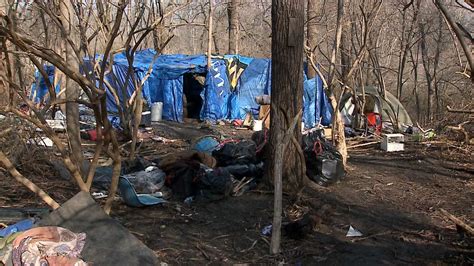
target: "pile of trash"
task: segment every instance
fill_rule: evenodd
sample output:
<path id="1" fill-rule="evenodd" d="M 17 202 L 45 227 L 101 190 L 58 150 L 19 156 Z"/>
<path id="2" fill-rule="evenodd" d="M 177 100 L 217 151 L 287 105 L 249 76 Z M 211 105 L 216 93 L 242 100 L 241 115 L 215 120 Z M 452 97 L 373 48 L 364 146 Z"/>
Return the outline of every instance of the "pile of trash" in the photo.
<path id="1" fill-rule="evenodd" d="M 214 136 L 205 136 L 198 139 L 192 144 L 190 149 L 174 152 L 161 157 L 150 156 L 145 158 L 138 156 L 133 160 L 123 161 L 119 181 L 118 193 L 126 205 L 133 207 L 141 207 L 165 203 L 170 200 L 182 201 L 189 203 L 196 201 L 211 201 L 223 199 L 230 196 L 240 196 L 246 192 L 255 188 L 262 179 L 264 171 L 269 130 L 255 131 L 251 139 L 235 138 L 222 139 Z M 323 130 L 310 130 L 304 132 L 302 144 L 306 162 L 308 177 L 316 183 L 322 186 L 327 186 L 339 180 L 344 174 L 342 162 L 342 157 L 324 136 Z M 112 178 L 112 166 L 98 166 L 96 170 L 92 185 L 92 195 L 95 199 L 106 198 Z M 71 180 L 71 176 L 60 161 L 50 162 L 63 179 Z M 85 162 L 81 169 L 89 169 L 88 162 Z"/>

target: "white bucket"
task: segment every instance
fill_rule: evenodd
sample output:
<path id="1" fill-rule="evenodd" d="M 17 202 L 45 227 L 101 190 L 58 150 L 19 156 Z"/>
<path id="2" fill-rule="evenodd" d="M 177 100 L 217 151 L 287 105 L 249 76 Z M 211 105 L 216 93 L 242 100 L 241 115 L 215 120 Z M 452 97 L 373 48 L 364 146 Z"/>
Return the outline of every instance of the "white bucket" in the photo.
<path id="1" fill-rule="evenodd" d="M 161 102 L 156 102 L 152 104 L 151 109 L 151 121 L 154 122 L 161 121 L 162 119 L 163 103 Z"/>
<path id="2" fill-rule="evenodd" d="M 254 120 L 253 127 L 253 131 L 261 131 L 263 128 L 263 120 Z"/>

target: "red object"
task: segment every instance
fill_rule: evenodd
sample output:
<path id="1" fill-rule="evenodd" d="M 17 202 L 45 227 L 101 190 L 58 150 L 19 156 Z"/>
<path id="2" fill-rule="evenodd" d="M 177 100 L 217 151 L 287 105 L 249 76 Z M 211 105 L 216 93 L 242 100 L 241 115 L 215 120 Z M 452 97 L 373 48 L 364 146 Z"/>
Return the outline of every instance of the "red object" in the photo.
<path id="1" fill-rule="evenodd" d="M 87 132 L 89 136 L 89 140 L 93 141 L 97 141 L 97 130 L 95 129 L 91 130 L 88 130 Z"/>
<path id="2" fill-rule="evenodd" d="M 238 126 L 238 127 L 242 126 L 244 121 L 240 119 L 236 119 L 232 121 L 232 125 L 234 126 Z"/>
<path id="3" fill-rule="evenodd" d="M 373 113 L 367 113 L 366 115 L 368 127 L 374 127 L 377 134 L 380 134 L 382 129 L 382 122 L 381 115 L 377 113 L 371 112 Z"/>
<path id="4" fill-rule="evenodd" d="M 323 150 L 323 148 L 321 143 L 318 139 L 316 142 L 315 140 L 313 147 L 313 152 L 317 155 L 315 156 L 322 154 Z"/>

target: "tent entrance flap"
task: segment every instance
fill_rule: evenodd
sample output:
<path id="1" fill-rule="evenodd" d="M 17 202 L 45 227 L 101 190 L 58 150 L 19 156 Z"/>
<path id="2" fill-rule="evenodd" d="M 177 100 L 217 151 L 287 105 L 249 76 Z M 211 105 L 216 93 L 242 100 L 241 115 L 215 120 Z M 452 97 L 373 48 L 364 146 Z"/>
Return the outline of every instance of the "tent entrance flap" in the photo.
<path id="1" fill-rule="evenodd" d="M 202 91 L 204 90 L 205 80 L 206 77 L 205 74 L 199 74 L 187 73 L 183 75 L 183 118 L 200 119 L 200 114 L 203 104 L 203 100 L 201 96 Z"/>

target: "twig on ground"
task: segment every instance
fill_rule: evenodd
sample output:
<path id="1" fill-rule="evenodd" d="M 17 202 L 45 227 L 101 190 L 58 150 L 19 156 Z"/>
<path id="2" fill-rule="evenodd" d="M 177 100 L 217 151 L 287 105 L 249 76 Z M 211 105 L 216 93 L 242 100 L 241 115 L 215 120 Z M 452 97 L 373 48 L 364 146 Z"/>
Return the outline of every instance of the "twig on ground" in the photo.
<path id="1" fill-rule="evenodd" d="M 439 210 L 441 213 L 467 232 L 472 236 L 474 236 L 474 229 L 469 225 L 464 222 L 458 218 L 451 214 L 447 211 L 441 208 Z"/>
<path id="2" fill-rule="evenodd" d="M 196 244 L 195 246 L 202 254 L 206 259 L 210 261 L 211 259 L 209 255 L 201 248 L 199 244 Z"/>

